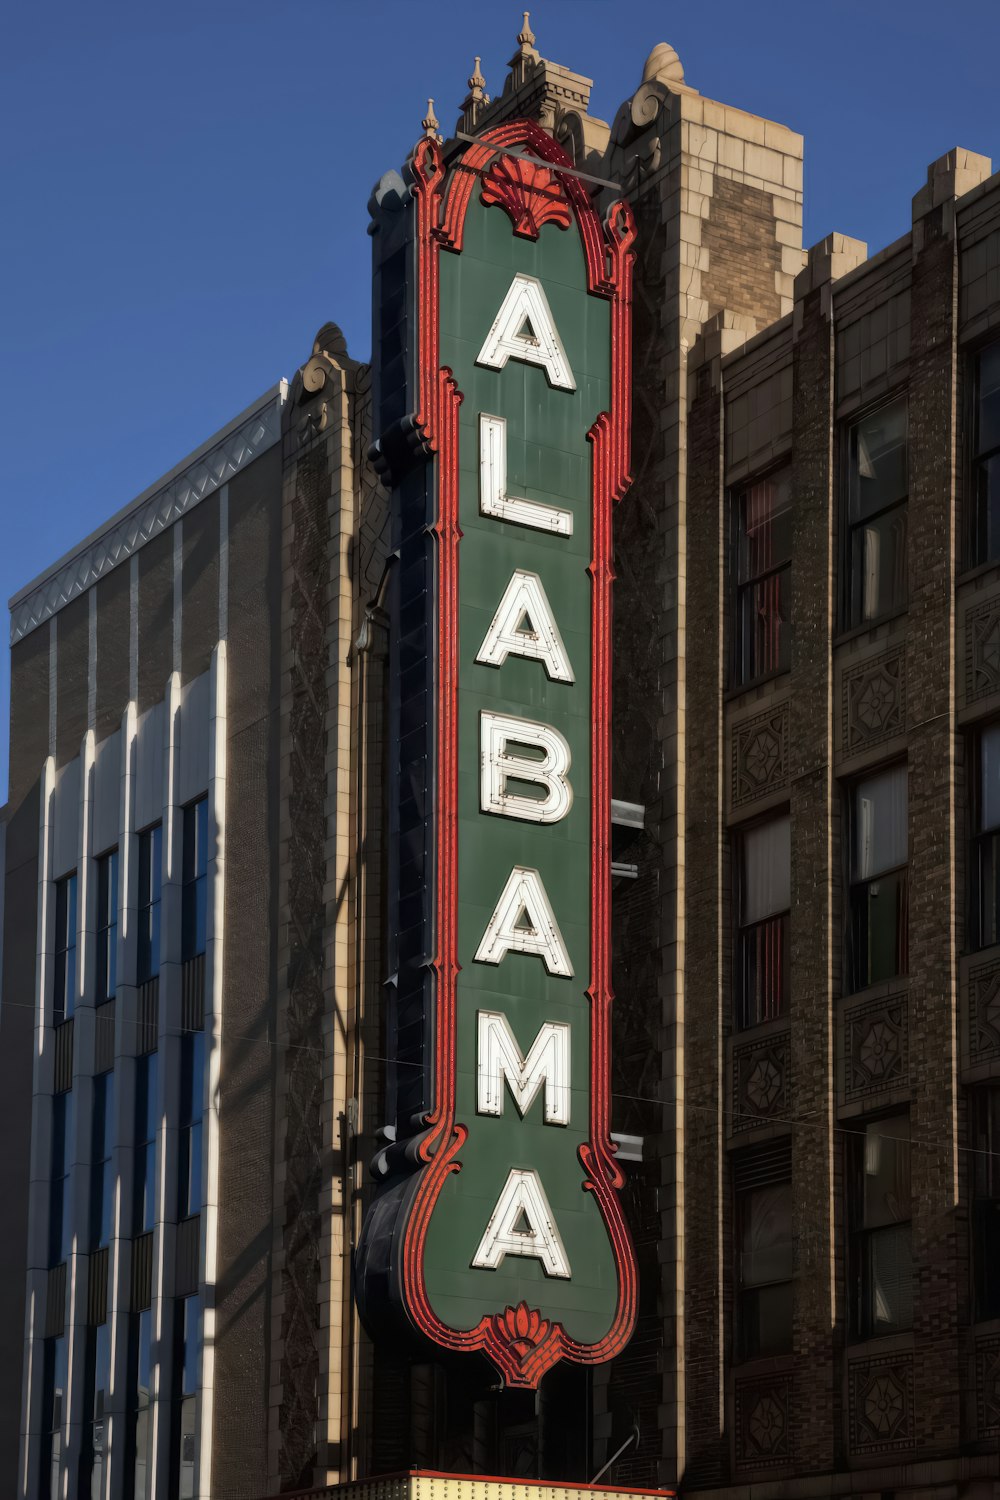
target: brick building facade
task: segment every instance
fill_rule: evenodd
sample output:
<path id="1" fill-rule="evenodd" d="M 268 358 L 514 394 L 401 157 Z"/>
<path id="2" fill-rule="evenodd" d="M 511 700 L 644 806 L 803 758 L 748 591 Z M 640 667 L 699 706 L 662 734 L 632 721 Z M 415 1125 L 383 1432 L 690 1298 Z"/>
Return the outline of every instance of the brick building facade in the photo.
<path id="1" fill-rule="evenodd" d="M 476 1364 L 419 1358 L 362 1333 L 349 1280 L 385 1098 L 385 807 L 389 551 L 386 496 L 371 465 L 370 375 L 327 324 L 303 367 L 11 601 L 12 693 L 0 1045 L 8 1231 L 0 1245 L 0 1329 L 12 1356 L 0 1370 L 0 1489 L 13 1495 L 253 1497 L 412 1467 L 587 1480 L 614 1456 L 617 1486 L 802 1495 L 895 1491 L 983 1496 L 996 1481 L 1000 1410 L 1000 1299 L 992 1275 L 1000 1223 L 1000 957 L 1000 354 L 1000 186 L 983 158 L 957 150 L 935 163 L 914 203 L 913 233 L 876 256 L 840 234 L 802 251 L 802 138 L 782 126 L 707 99 L 686 83 L 677 53 L 660 43 L 611 124 L 589 115 L 590 81 L 541 57 L 526 22 L 502 94 L 491 104 L 476 68 L 456 128 L 469 135 L 516 115 L 539 120 L 587 177 L 617 184 L 638 220 L 634 330 L 633 485 L 616 518 L 613 762 L 615 826 L 613 1128 L 633 1141 L 624 1198 L 640 1264 L 639 1323 L 626 1353 L 586 1378 L 557 1371 L 534 1400 L 497 1389 Z"/>
<path id="2" fill-rule="evenodd" d="M 700 1261 L 719 1247 L 714 1277 L 697 1288 L 698 1308 L 720 1337 L 690 1373 L 687 1475 L 700 1487 L 811 1475 L 866 1488 L 990 1487 L 996 1478 L 995 1181 L 989 1004 L 995 924 L 988 816 L 995 680 L 982 663 L 996 573 L 989 457 L 998 313 L 987 271 L 995 258 L 1000 194 L 986 159 L 958 149 L 934 163 L 913 203 L 913 232 L 868 261 L 864 245 L 834 234 L 809 251 L 791 315 L 759 332 L 738 315 L 719 314 L 692 351 L 688 598 L 698 599 L 698 630 L 689 637 L 689 715 L 715 731 L 699 737 L 687 853 L 703 880 L 688 896 L 691 922 L 717 912 L 718 949 L 687 969 L 686 1010 L 704 1021 L 687 1052 L 688 1101 L 688 1162 L 720 1186 L 718 1221 L 688 1222 L 687 1250 Z M 780 1310 L 784 1330 L 764 1348 L 751 1327 L 764 1295 Z M 783 866 L 769 905 L 754 900 L 764 842 Z M 761 1249 L 769 1234 L 753 1199 L 771 1193 L 785 1248 Z"/>

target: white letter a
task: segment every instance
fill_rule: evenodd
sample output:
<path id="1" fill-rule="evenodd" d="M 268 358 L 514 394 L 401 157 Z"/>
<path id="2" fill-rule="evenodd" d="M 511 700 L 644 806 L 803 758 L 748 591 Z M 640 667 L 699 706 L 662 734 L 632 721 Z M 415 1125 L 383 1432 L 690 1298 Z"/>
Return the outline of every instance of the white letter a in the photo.
<path id="1" fill-rule="evenodd" d="M 503 370 L 510 358 L 540 366 L 545 370 L 549 385 L 571 391 L 577 387 L 541 282 L 533 276 L 517 272 L 479 354 L 476 363 Z"/>
<path id="2" fill-rule="evenodd" d="M 530 868 L 514 866 L 498 901 L 475 955 L 475 961 L 499 965 L 510 950 L 541 957 L 549 974 L 571 977 L 573 972 L 568 953 L 538 871 Z"/>

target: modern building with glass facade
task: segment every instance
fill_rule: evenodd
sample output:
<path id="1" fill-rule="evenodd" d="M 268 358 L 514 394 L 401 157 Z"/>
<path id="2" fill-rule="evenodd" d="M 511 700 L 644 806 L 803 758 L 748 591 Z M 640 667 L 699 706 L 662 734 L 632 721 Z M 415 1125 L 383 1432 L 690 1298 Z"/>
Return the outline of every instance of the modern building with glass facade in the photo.
<path id="1" fill-rule="evenodd" d="M 11 600 L 11 772 L 3 829 L 0 1318 L 0 1491 L 23 1500 L 246 1500 L 410 1470 L 726 1494 L 993 1496 L 1000 1423 L 1000 390 L 1000 181 L 984 158 L 956 149 L 933 164 L 913 203 L 912 232 L 875 256 L 840 234 L 802 250 L 802 137 L 701 96 L 664 43 L 610 125 L 589 115 L 590 81 L 540 57 L 526 22 L 502 94 L 490 103 L 477 66 L 456 128 L 467 137 L 522 116 L 554 135 L 595 200 L 614 182 L 636 215 L 631 488 L 615 515 L 612 1119 L 639 1276 L 636 1333 L 609 1364 L 552 1370 L 537 1394 L 504 1388 L 484 1362 L 365 1333 L 350 1276 L 377 1153 L 391 1142 L 393 980 L 385 928 L 393 870 L 386 770 L 401 728 L 389 660 L 393 551 L 368 367 L 350 358 L 335 324 L 321 329 L 304 364 Z M 383 275 L 374 314 L 375 382 L 390 367 L 400 316 Z"/>

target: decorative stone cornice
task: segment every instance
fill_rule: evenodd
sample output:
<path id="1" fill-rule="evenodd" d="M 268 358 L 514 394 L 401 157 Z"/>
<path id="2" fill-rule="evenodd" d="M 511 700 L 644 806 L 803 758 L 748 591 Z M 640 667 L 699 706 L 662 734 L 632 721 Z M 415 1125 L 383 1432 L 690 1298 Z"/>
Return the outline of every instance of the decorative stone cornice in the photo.
<path id="1" fill-rule="evenodd" d="M 163 478 L 140 495 L 100 529 L 9 600 L 11 614 L 10 641 L 13 646 L 195 506 L 280 440 L 281 410 L 288 392 L 284 379 Z"/>

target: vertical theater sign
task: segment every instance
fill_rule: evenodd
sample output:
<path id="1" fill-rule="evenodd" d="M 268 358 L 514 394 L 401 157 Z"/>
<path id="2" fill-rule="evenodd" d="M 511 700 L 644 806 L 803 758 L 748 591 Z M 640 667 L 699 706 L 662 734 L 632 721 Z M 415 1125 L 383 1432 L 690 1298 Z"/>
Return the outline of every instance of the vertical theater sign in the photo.
<path id="1" fill-rule="evenodd" d="M 615 202 L 602 221 L 560 147 L 534 122 L 503 123 L 445 157 L 435 139 L 423 138 L 409 163 L 410 184 L 384 179 L 374 202 L 378 459 L 392 489 L 395 560 L 391 597 L 389 1114 L 356 1264 L 358 1301 L 369 1326 L 382 1327 L 390 1311 L 442 1351 L 482 1351 L 510 1386 L 533 1388 L 558 1360 L 599 1363 L 621 1352 L 635 1325 L 636 1267 L 619 1195 L 623 1180 L 610 1136 L 610 746 L 612 510 L 628 486 L 632 216 L 625 202 Z"/>

